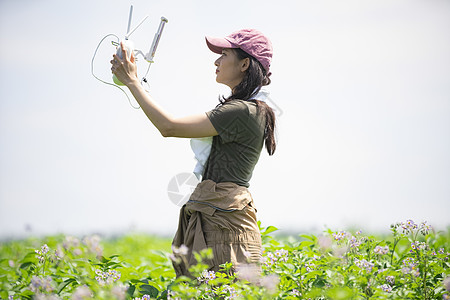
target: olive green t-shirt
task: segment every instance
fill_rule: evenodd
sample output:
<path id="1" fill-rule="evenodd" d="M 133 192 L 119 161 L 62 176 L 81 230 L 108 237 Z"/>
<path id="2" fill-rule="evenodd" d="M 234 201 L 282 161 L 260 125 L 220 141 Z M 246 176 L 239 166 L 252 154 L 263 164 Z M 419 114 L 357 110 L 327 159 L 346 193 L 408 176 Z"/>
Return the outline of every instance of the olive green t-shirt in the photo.
<path id="1" fill-rule="evenodd" d="M 211 151 L 203 176 L 203 180 L 211 179 L 215 182 L 232 182 L 242 186 L 249 187 L 249 183 L 255 166 L 258 161 L 263 145 L 263 141 L 265 125 L 265 117 L 262 113 L 258 113 L 258 109 L 256 103 L 250 101 L 238 100 L 231 100 L 206 113 L 212 124 L 218 133 L 218 135 L 213 137 L 213 141 Z"/>

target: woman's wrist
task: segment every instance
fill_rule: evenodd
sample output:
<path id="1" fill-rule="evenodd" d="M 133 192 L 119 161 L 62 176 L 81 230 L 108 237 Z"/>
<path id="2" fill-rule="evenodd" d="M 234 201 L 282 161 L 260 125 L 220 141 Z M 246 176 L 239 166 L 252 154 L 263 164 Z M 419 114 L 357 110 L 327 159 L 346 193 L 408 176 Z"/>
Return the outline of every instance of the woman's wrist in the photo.
<path id="1" fill-rule="evenodd" d="M 130 79 L 130 81 L 125 84 L 130 90 L 133 88 L 140 87 L 141 85 L 141 84 L 138 78 L 137 77 L 135 78 Z"/>

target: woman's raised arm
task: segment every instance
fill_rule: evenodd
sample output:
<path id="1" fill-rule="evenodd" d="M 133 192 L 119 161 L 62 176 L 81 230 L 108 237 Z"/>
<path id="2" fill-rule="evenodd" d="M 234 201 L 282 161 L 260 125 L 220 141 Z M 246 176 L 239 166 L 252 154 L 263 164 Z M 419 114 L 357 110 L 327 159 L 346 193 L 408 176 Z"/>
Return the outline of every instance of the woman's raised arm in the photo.
<path id="1" fill-rule="evenodd" d="M 140 83 L 138 78 L 134 55 L 132 54 L 129 60 L 126 53 L 125 47 L 122 48 L 124 60 L 115 55 L 113 60 L 111 61 L 112 67 L 111 69 L 118 79 L 127 86 L 142 109 L 148 118 L 160 132 L 163 137 L 177 137 L 192 138 L 213 136 L 218 134 L 216 130 L 205 113 L 181 118 L 174 118 L 155 102 L 151 96 L 147 93 Z"/>

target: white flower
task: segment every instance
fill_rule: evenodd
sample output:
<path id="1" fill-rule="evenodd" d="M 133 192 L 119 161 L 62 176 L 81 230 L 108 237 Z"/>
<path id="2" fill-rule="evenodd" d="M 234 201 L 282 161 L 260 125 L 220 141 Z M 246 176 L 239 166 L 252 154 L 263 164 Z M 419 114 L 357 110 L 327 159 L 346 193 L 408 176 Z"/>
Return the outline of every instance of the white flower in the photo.
<path id="1" fill-rule="evenodd" d="M 443 282 L 444 286 L 448 292 L 449 290 L 450 292 L 450 277 L 446 277 L 448 278 L 445 278 Z"/>
<path id="2" fill-rule="evenodd" d="M 120 300 L 124 300 L 126 297 L 126 295 L 127 287 L 123 285 L 117 285 L 113 287 L 111 291 L 114 296 L 116 296 L 116 298 Z"/>
<path id="3" fill-rule="evenodd" d="M 270 293 L 275 293 L 280 280 L 278 276 L 274 274 L 270 274 L 270 275 L 263 277 L 260 282 L 261 286 L 265 287 Z"/>
<path id="4" fill-rule="evenodd" d="M 318 237 L 318 244 L 321 249 L 326 250 L 330 248 L 332 244 L 332 240 L 331 237 L 327 236 L 324 236 L 322 235 Z"/>
<path id="5" fill-rule="evenodd" d="M 72 300 L 82 300 L 86 298 L 92 298 L 93 294 L 91 290 L 86 286 L 78 286 L 72 296 Z"/>
<path id="6" fill-rule="evenodd" d="M 71 236 L 66 236 L 64 241 L 63 242 L 63 246 L 66 250 L 70 248 L 71 247 L 78 247 L 80 243 L 80 240 L 78 238 Z"/>
<path id="7" fill-rule="evenodd" d="M 187 246 L 183 244 L 179 247 L 179 254 L 182 255 L 186 256 L 188 254 L 188 250 L 189 250 Z"/>
<path id="8" fill-rule="evenodd" d="M 253 283 L 257 283 L 259 279 L 260 275 L 260 269 L 257 265 L 253 264 L 241 264 L 237 266 L 236 274 L 239 279 L 249 281 L 247 282 Z"/>
<path id="9" fill-rule="evenodd" d="M 186 245 L 182 244 L 180 247 L 172 246 L 172 250 L 174 254 L 185 256 L 188 254 L 189 249 Z"/>

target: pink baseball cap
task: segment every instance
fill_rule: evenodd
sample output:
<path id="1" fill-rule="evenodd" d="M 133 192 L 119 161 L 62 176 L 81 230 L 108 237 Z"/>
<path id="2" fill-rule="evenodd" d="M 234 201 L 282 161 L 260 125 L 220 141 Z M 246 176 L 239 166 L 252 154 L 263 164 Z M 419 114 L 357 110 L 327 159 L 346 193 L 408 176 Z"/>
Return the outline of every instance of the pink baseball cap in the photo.
<path id="1" fill-rule="evenodd" d="M 269 75 L 270 74 L 269 70 L 273 53 L 273 49 L 270 40 L 257 30 L 253 29 L 243 29 L 234 32 L 224 38 L 206 37 L 206 42 L 210 50 L 215 53 L 221 54 L 224 48 L 239 48 L 252 56 L 259 61 Z"/>

